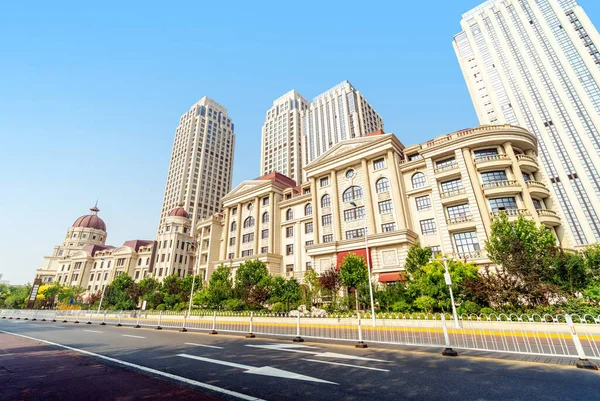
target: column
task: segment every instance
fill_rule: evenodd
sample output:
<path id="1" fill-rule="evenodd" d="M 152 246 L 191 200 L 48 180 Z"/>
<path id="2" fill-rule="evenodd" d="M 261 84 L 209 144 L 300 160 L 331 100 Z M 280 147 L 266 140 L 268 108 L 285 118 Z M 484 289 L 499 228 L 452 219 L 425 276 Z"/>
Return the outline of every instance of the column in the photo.
<path id="1" fill-rule="evenodd" d="M 510 142 L 507 142 L 502 145 L 504 148 L 505 152 L 511 160 L 513 173 L 520 186 L 522 187 L 522 197 L 526 207 L 530 212 L 532 217 L 536 224 L 540 224 L 539 217 L 536 210 L 526 182 L 525 181 L 517 159 L 511 144 Z"/>
<path id="2" fill-rule="evenodd" d="M 260 230 L 261 226 L 260 213 L 260 197 L 256 196 L 254 203 L 254 215 L 255 223 L 254 230 L 253 253 L 256 256 L 259 252 Z"/>
<path id="3" fill-rule="evenodd" d="M 272 191 L 269 196 L 269 205 L 268 209 L 269 217 L 269 222 L 268 226 L 269 231 L 268 244 L 268 248 L 269 253 L 275 253 L 274 245 L 275 231 L 275 221 L 276 217 L 275 215 L 276 211 L 275 206 L 275 196 Z"/>
<path id="4" fill-rule="evenodd" d="M 294 258 L 296 267 L 295 267 L 294 271 L 302 272 L 304 270 L 302 264 L 302 260 L 301 256 L 304 251 L 301 241 L 302 237 L 301 233 L 302 225 L 300 221 L 297 221 L 294 225 Z"/>
<path id="5" fill-rule="evenodd" d="M 317 244 L 321 242 L 319 231 L 319 216 L 318 211 L 320 206 L 318 197 L 317 196 L 317 187 L 316 178 L 312 177 L 311 180 L 311 192 L 312 198 L 313 216 L 313 220 L 312 218 L 313 223 L 314 243 Z"/>
<path id="6" fill-rule="evenodd" d="M 396 162 L 395 154 L 392 150 L 388 150 L 387 155 L 387 160 L 390 165 L 391 172 L 390 183 L 392 194 L 392 199 L 395 211 L 397 228 L 400 229 L 408 228 L 406 225 L 406 217 L 405 215 L 406 209 L 402 203 L 402 196 L 400 191 L 401 179 L 398 175 L 398 170 Z"/>
<path id="7" fill-rule="evenodd" d="M 236 230 L 235 249 L 234 258 L 239 258 L 240 256 L 241 231 L 242 225 L 243 225 L 242 210 L 242 203 L 238 203 L 237 206 Z"/>
<path id="8" fill-rule="evenodd" d="M 371 187 L 369 170 L 368 169 L 368 164 L 366 158 L 361 160 L 362 171 L 364 175 L 364 183 L 365 201 L 363 202 L 367 219 L 367 232 L 374 235 L 377 231 L 375 227 L 374 208 Z"/>
<path id="9" fill-rule="evenodd" d="M 226 234 L 225 237 L 225 241 L 228 241 L 229 234 L 230 232 L 230 210 L 227 206 L 224 210 L 225 218 L 225 224 L 224 229 Z M 227 251 L 228 243 L 228 242 L 225 245 L 220 251 L 219 259 L 221 260 L 225 260 Z M 212 227 L 211 229 L 211 238 L 212 236 Z"/>
<path id="10" fill-rule="evenodd" d="M 462 150 L 463 157 L 470 182 L 470 185 L 473 189 L 474 196 L 479 210 L 486 233 L 486 237 L 488 236 L 491 230 L 491 219 L 486 200 L 481 189 L 481 188 L 471 153 L 470 149 L 464 147 Z M 463 187 L 467 187 L 466 186 L 463 182 Z M 473 211 L 470 212 L 474 215 Z"/>
<path id="11" fill-rule="evenodd" d="M 333 169 L 331 173 L 332 181 L 331 187 L 332 189 L 332 211 L 333 229 L 333 233 L 334 241 L 338 241 L 341 240 L 341 228 L 340 217 L 339 196 L 337 178 L 337 172 Z"/>

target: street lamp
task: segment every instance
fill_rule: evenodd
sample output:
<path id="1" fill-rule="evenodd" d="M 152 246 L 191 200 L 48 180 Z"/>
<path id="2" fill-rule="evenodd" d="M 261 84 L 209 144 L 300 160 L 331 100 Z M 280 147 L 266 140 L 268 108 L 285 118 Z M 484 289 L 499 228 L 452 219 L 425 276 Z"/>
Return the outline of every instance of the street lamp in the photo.
<path id="1" fill-rule="evenodd" d="M 451 276 L 450 276 L 448 268 L 447 260 L 446 256 L 443 256 L 442 259 L 444 266 L 445 271 L 444 276 L 446 285 L 448 286 L 451 300 L 453 314 L 454 322 L 455 320 L 455 325 L 458 329 L 460 327 L 457 313 L 453 295 L 452 284 Z"/>
<path id="2" fill-rule="evenodd" d="M 102 290 L 101 298 L 100 301 L 98 309 L 98 314 L 100 313 L 101 307 L 103 300 L 105 292 L 106 286 L 106 284 L 104 284 Z M 104 258 L 100 258 L 101 261 L 104 261 Z"/>
<path id="3" fill-rule="evenodd" d="M 197 267 L 195 263 L 193 273 L 193 279 L 192 286 L 191 290 L 189 303 L 188 310 L 188 317 L 189 317 L 191 313 L 192 301 L 194 291 L 195 283 L 195 278 L 197 270 Z M 187 244 L 188 244 L 188 249 L 189 251 L 189 246 L 191 243 L 189 240 L 184 242 Z"/>
<path id="4" fill-rule="evenodd" d="M 373 291 L 371 277 L 371 265 L 370 261 L 368 244 L 367 231 L 366 208 L 365 209 L 363 215 L 364 228 L 365 248 L 369 277 L 368 281 L 369 285 L 370 298 L 371 312 L 372 324 L 375 328 L 375 317 L 374 306 Z M 357 204 L 352 200 L 349 204 L 356 208 Z"/>

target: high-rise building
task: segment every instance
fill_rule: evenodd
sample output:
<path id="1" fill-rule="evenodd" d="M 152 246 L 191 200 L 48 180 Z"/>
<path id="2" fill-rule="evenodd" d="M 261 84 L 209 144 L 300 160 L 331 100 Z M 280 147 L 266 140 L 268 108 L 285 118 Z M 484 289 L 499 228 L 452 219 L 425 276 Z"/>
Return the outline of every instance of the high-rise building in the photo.
<path id="1" fill-rule="evenodd" d="M 196 222 L 221 210 L 221 198 L 231 190 L 235 139 L 234 126 L 224 107 L 205 96 L 192 106 L 189 111 L 181 116 L 179 124 L 176 130 L 168 176 L 166 185 L 159 226 L 159 233 L 170 212 L 179 205 L 186 210 L 191 221 L 192 235 L 195 228 Z"/>
<path id="2" fill-rule="evenodd" d="M 303 114 L 301 127 L 304 138 L 304 150 L 305 164 L 311 162 L 339 142 L 344 140 L 363 136 L 367 134 L 384 128 L 383 121 L 379 115 L 360 93 L 348 81 L 344 81 L 314 98 L 309 107 Z"/>
<path id="3" fill-rule="evenodd" d="M 300 183 L 302 179 L 302 144 L 301 115 L 308 107 L 309 103 L 295 90 L 291 90 L 273 102 L 273 106 L 268 110 L 262 130 L 261 163 L 261 175 L 266 175 L 272 172 L 277 172 L 285 175 Z"/>
<path id="4" fill-rule="evenodd" d="M 462 31 L 454 37 L 454 47 L 481 124 L 496 124 L 507 123 L 524 127 L 536 135 L 539 143 L 539 155 L 566 224 L 565 228 L 575 244 L 580 245 L 600 242 L 600 102 L 600 54 L 597 48 L 600 44 L 600 36 L 576 0 L 489 0 L 463 15 L 461 21 Z"/>

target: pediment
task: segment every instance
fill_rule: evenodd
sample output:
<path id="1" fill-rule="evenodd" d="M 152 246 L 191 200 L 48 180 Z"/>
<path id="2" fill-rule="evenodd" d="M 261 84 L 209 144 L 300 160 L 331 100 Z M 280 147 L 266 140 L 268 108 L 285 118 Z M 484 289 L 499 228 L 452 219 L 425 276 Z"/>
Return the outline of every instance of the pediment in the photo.
<path id="1" fill-rule="evenodd" d="M 389 134 L 383 135 L 362 137 L 345 140 L 338 143 L 305 167 L 308 168 L 319 164 L 337 160 L 361 148 L 366 148 L 370 146 L 374 143 L 382 140 L 386 140 Z"/>
<path id="2" fill-rule="evenodd" d="M 249 192 L 258 188 L 269 185 L 272 181 L 258 180 L 251 180 L 249 181 L 245 181 L 241 183 L 234 189 L 226 195 L 223 199 L 225 200 L 247 192 Z"/>

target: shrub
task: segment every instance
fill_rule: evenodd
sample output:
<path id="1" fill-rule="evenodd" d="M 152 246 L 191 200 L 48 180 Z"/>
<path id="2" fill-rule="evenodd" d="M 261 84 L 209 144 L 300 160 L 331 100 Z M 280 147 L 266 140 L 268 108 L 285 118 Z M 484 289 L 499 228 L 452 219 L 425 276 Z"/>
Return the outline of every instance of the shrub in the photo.
<path id="1" fill-rule="evenodd" d="M 166 307 L 165 304 L 159 304 L 156 308 L 156 310 L 163 311 L 167 308 Z"/>
<path id="2" fill-rule="evenodd" d="M 244 305 L 243 301 L 240 299 L 233 298 L 223 301 L 223 304 L 224 310 L 229 311 L 238 311 L 243 309 Z"/>
<path id="3" fill-rule="evenodd" d="M 479 305 L 472 301 L 467 301 L 461 306 L 463 306 L 466 313 L 471 314 L 477 314 L 479 313 L 481 308 L 480 307 Z"/>
<path id="4" fill-rule="evenodd" d="M 410 312 L 411 308 L 411 307 L 406 301 L 402 300 L 393 303 L 391 308 L 393 312 L 401 313 L 405 313 Z"/>
<path id="5" fill-rule="evenodd" d="M 484 307 L 479 310 L 480 315 L 481 314 L 490 315 L 495 313 L 495 312 L 492 308 L 486 307 Z"/>
<path id="6" fill-rule="evenodd" d="M 279 313 L 286 312 L 284 304 L 281 302 L 277 302 L 273 304 L 272 308 L 272 312 L 277 313 Z"/>
<path id="7" fill-rule="evenodd" d="M 178 302 L 180 303 L 175 304 L 172 309 L 175 311 L 180 311 L 186 309 L 187 307 L 186 303 L 182 302 Z"/>
<path id="8" fill-rule="evenodd" d="M 418 309 L 425 312 L 431 312 L 436 303 L 436 301 L 432 298 L 428 296 L 421 296 L 414 301 L 414 306 Z"/>

